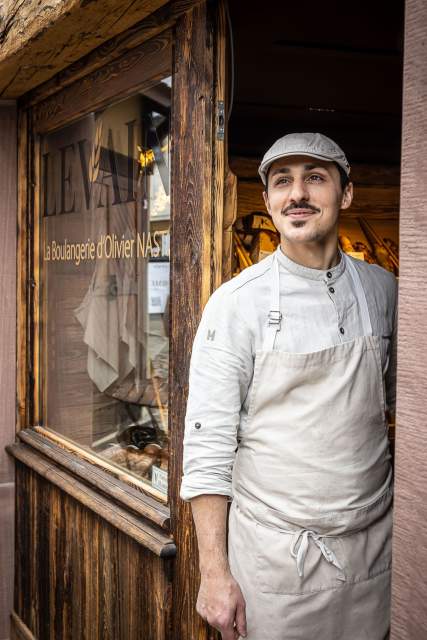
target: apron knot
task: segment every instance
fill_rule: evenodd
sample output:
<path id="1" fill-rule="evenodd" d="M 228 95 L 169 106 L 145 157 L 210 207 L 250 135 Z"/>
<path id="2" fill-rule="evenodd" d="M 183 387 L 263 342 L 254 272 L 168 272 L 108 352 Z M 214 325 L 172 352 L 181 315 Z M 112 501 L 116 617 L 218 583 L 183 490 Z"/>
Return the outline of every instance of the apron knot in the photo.
<path id="1" fill-rule="evenodd" d="M 307 529 L 302 529 L 293 535 L 290 552 L 292 556 L 296 559 L 297 570 L 300 577 L 304 577 L 304 565 L 306 556 L 308 551 L 310 537 L 314 543 L 320 550 L 324 558 L 338 569 L 344 571 L 335 554 L 325 543 L 322 536 L 311 530 Z"/>

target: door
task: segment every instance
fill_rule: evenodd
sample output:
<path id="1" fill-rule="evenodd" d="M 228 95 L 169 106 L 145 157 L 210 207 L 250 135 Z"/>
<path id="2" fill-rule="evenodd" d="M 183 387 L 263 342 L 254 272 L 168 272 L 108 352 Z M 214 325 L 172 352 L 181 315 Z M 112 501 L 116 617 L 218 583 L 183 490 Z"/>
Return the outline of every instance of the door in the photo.
<path id="1" fill-rule="evenodd" d="M 179 500 L 186 387 L 190 347 L 201 311 L 213 288 L 220 282 L 224 169 L 224 16 L 217 3 L 175 3 L 110 42 L 103 52 L 92 51 L 63 82 L 53 80 L 22 98 L 20 112 L 18 252 L 18 442 L 8 448 L 16 462 L 16 563 L 13 638 L 150 638 L 154 640 L 212 636 L 195 611 L 198 576 L 190 509 Z"/>

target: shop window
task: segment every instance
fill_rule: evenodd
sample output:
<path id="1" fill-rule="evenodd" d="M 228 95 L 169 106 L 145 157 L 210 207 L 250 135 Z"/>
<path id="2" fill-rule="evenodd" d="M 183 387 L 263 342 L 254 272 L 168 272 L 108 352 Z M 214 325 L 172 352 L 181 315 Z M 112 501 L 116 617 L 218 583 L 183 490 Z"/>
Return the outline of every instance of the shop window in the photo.
<path id="1" fill-rule="evenodd" d="M 157 84 L 41 137 L 41 197 L 40 297 L 42 325 L 40 352 L 42 377 L 40 401 L 44 427 L 139 480 L 143 479 L 157 494 L 166 496 L 169 440 L 168 425 L 169 314 L 170 134 L 171 78 L 166 78 Z"/>

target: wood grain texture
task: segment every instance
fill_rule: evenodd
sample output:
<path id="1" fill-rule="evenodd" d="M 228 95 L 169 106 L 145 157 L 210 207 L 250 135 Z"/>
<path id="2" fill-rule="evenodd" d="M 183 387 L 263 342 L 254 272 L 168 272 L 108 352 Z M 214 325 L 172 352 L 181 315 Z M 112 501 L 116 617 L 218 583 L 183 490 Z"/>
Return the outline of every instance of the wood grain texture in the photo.
<path id="1" fill-rule="evenodd" d="M 215 290 L 222 282 L 223 234 L 224 213 L 225 177 L 227 161 L 226 155 L 227 141 L 226 133 L 228 116 L 227 112 L 226 71 L 226 17 L 224 4 L 221 0 L 218 4 L 217 22 L 215 32 L 215 48 L 214 52 L 215 66 L 214 86 L 215 116 L 213 138 L 214 170 L 212 201 L 213 206 L 211 236 L 212 234 L 211 283 L 211 290 Z M 225 133 L 220 137 L 219 130 L 222 126 Z M 220 114 L 220 105 L 223 105 L 224 113 Z"/>
<path id="2" fill-rule="evenodd" d="M 106 472 L 105 468 L 97 466 L 81 457 L 78 452 L 71 452 L 59 446 L 57 442 L 52 441 L 32 428 L 19 432 L 20 440 L 53 461 L 64 469 L 92 486 L 111 499 L 111 506 L 118 505 L 126 508 L 168 532 L 170 525 L 170 512 L 168 507 L 160 503 L 150 496 L 145 495 L 138 489 Z"/>
<path id="3" fill-rule="evenodd" d="M 125 482 L 131 487 L 138 490 L 142 496 L 147 497 L 148 501 L 154 498 L 161 508 L 167 504 L 167 499 L 162 492 L 156 490 L 148 483 L 134 474 L 128 472 L 126 468 L 109 462 L 106 458 L 102 458 L 95 452 L 93 452 L 88 448 L 81 447 L 81 443 L 77 444 L 59 434 L 52 430 L 39 426 L 35 426 L 31 428 L 45 438 L 45 451 L 54 456 L 50 452 L 49 442 L 55 444 L 57 448 L 57 455 L 68 453 L 78 459 L 78 461 L 86 461 L 95 467 L 94 471 L 101 470 L 120 481 Z M 34 446 L 35 438 L 31 438 L 31 445 Z M 26 433 L 23 438 L 27 438 Z"/>
<path id="4" fill-rule="evenodd" d="M 100 640 L 170 640 L 170 560 L 158 557 L 66 493 L 18 461 L 17 472 L 18 499 L 23 508 L 18 511 L 16 556 L 17 576 L 14 611 L 16 616 L 37 640 Z M 32 636 L 15 634 L 15 638 L 26 639 Z"/>
<path id="5" fill-rule="evenodd" d="M 38 134 L 58 127 L 84 114 L 116 101 L 138 90 L 155 84 L 171 73 L 171 51 L 172 35 L 169 29 L 109 63 L 87 75 L 36 105 L 33 110 L 34 129 Z"/>
<path id="6" fill-rule="evenodd" d="M 172 0 L 127 30 L 108 40 L 102 45 L 97 44 L 96 48 L 59 72 L 54 77 L 25 94 L 20 102 L 22 107 L 32 106 L 101 67 L 129 52 L 130 50 L 173 26 L 178 18 L 196 4 L 198 0 Z"/>
<path id="7" fill-rule="evenodd" d="M 140 21 L 166 3 L 167 0 L 145 0 L 138 2 L 131 0 L 96 0 L 52 0 L 48 3 L 37 0 L 11 0 L 1 5 L 0 40 L 0 96 L 13 98 L 21 95 L 45 81 L 98 46 Z"/>
<path id="8" fill-rule="evenodd" d="M 34 636 L 28 628 L 22 621 L 16 613 L 15 611 L 12 611 L 11 618 L 11 640 L 36 640 Z"/>
<path id="9" fill-rule="evenodd" d="M 422 0 L 406 0 L 402 166 L 400 225 L 399 329 L 398 338 L 398 386 L 396 428 L 396 452 L 395 456 L 396 488 L 393 550 L 392 611 L 392 629 L 391 636 L 393 640 L 413 640 L 425 637 L 427 625 L 427 533 L 425 524 L 427 519 L 427 412 L 426 397 L 427 375 L 427 342 L 425 338 L 427 327 L 427 298 L 425 294 L 427 273 L 427 254 L 424 247 L 424 239 L 427 232 L 427 217 L 425 206 L 427 195 L 426 173 L 427 169 L 427 113 L 425 107 L 427 96 L 427 76 L 425 38 L 427 26 L 427 4 Z"/>
<path id="10" fill-rule="evenodd" d="M 230 170 L 228 170 L 225 179 L 224 214 L 223 237 L 223 256 L 222 260 L 223 268 L 223 281 L 228 281 L 232 276 L 232 272 L 233 232 L 233 225 L 236 219 L 238 206 L 237 197 L 237 189 L 238 181 L 236 175 Z"/>
<path id="11" fill-rule="evenodd" d="M 174 62 L 172 177 L 171 278 L 171 300 L 170 403 L 171 456 L 170 467 L 170 498 L 172 531 L 178 550 L 174 568 L 173 607 L 173 628 L 171 640 L 205 640 L 216 636 L 195 613 L 195 606 L 199 582 L 197 547 L 189 504 L 180 500 L 179 495 L 182 472 L 182 450 L 190 355 L 193 341 L 203 306 L 210 293 L 212 238 L 212 181 L 216 179 L 213 173 L 213 127 L 215 112 L 213 103 L 215 70 L 214 51 L 214 23 L 216 6 L 203 1 L 177 23 Z"/>
<path id="12" fill-rule="evenodd" d="M 101 517 L 115 527 L 155 554 L 161 557 L 175 556 L 176 549 L 170 537 L 150 524 L 144 521 L 118 505 L 113 506 L 109 500 L 66 472 L 62 468 L 36 453 L 28 446 L 15 444 L 7 447 L 8 452 L 17 460 L 25 464 L 51 483 L 59 488 Z"/>
<path id="13" fill-rule="evenodd" d="M 27 253 L 30 239 L 31 227 L 29 217 L 28 194 L 31 182 L 29 156 L 29 115 L 27 111 L 21 111 L 18 115 L 18 201 L 17 224 L 17 340 L 16 367 L 17 393 L 17 422 L 16 427 L 18 431 L 29 424 L 29 352 L 28 299 L 30 282 L 29 273 L 29 263 Z"/>

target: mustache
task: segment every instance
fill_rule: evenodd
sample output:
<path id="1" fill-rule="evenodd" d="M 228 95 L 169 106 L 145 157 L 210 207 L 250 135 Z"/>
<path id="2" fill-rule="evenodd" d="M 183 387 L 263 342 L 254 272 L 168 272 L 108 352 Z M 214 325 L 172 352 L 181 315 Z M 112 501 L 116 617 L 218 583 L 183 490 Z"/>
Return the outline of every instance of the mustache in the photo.
<path id="1" fill-rule="evenodd" d="M 320 212 L 320 209 L 304 201 L 301 201 L 301 202 L 289 205 L 286 208 L 282 209 L 281 214 L 283 215 L 287 215 L 287 214 L 290 210 L 301 209 L 310 209 L 314 211 L 315 212 Z"/>

